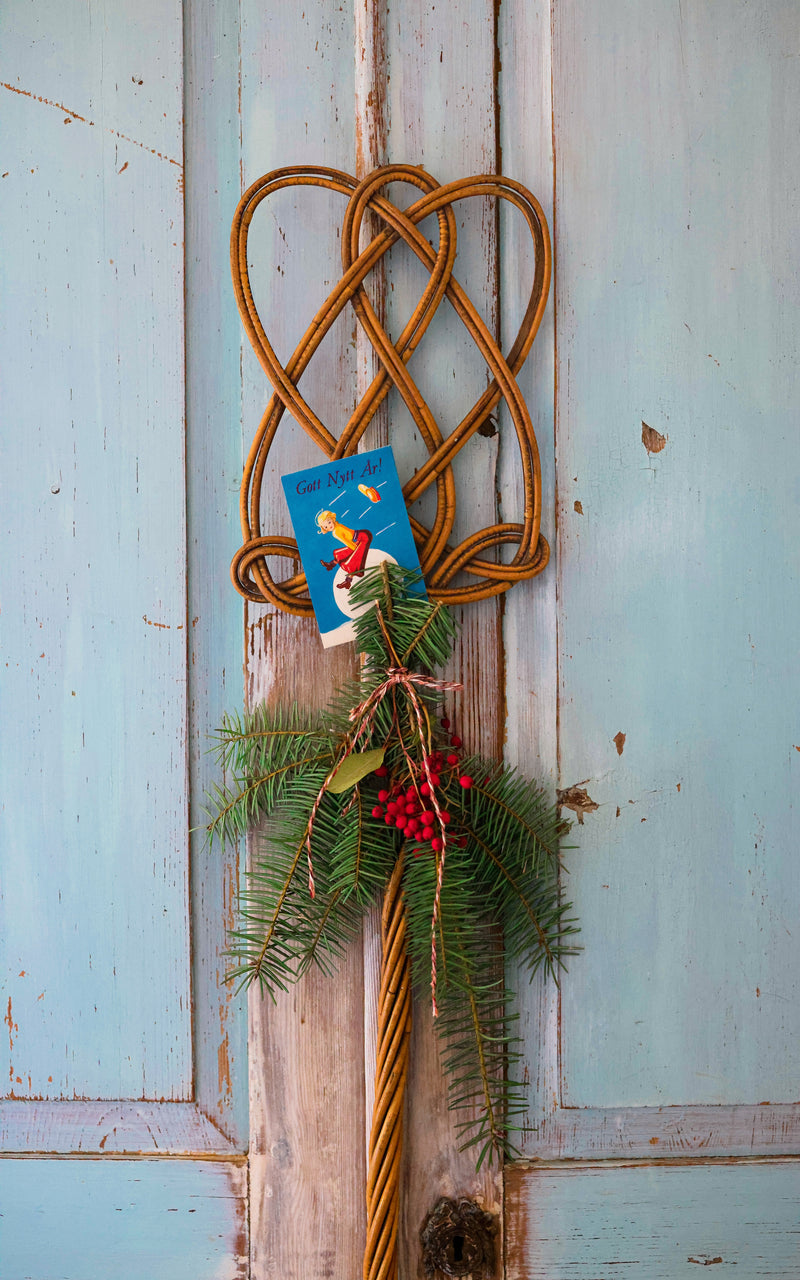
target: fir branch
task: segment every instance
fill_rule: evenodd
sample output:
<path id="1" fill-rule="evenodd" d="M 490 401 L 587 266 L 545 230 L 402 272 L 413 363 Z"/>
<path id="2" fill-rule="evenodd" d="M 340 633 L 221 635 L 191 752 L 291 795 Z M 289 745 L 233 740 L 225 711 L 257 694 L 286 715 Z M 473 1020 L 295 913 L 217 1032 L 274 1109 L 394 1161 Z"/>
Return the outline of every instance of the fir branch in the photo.
<path id="1" fill-rule="evenodd" d="M 421 645 L 430 628 L 434 625 L 443 606 L 440 600 L 436 604 L 424 623 L 403 654 L 401 662 L 403 666 L 407 666 L 411 655 L 417 647 Z"/>
<path id="2" fill-rule="evenodd" d="M 298 977 L 308 970 L 314 962 L 320 965 L 320 947 L 325 934 L 326 927 L 330 922 L 342 896 L 341 890 L 336 890 L 324 906 L 311 938 L 304 952 L 298 971 Z M 319 966 L 325 968 L 324 963 Z"/>
<path id="3" fill-rule="evenodd" d="M 290 762 L 254 780 L 230 795 L 230 799 L 224 800 L 208 825 L 207 830 L 212 838 L 220 830 L 224 833 L 229 822 L 233 822 L 238 834 L 243 834 L 254 818 L 252 798 L 257 789 L 292 772 L 311 764 L 326 760 L 326 756 L 317 755 Z M 219 796 L 224 797 L 225 793 L 219 790 Z M 240 810 L 242 814 L 237 818 Z"/>
<path id="4" fill-rule="evenodd" d="M 388 880 L 397 855 L 398 845 L 397 833 L 371 817 L 371 811 L 377 799 L 377 788 L 366 779 L 355 789 L 349 804 L 342 813 L 337 832 L 329 857 L 331 885 L 342 893 L 344 901 L 354 898 L 363 907 L 369 906 Z"/>
<path id="5" fill-rule="evenodd" d="M 492 865 L 494 865 L 522 908 L 537 938 L 539 947 L 550 971 L 555 972 L 555 956 L 552 944 L 539 920 L 533 905 L 528 899 L 522 887 L 506 866 L 500 856 L 468 825 L 464 823 L 464 830 L 468 837 L 474 841 Z"/>
<path id="6" fill-rule="evenodd" d="M 526 1108 L 524 1084 L 512 1074 L 520 1055 L 501 969 L 504 957 L 523 960 L 533 973 L 542 963 L 553 975 L 575 949 L 567 941 L 577 929 L 561 897 L 559 839 L 564 827 L 542 790 L 503 764 L 458 755 L 459 740 L 438 730 L 442 687 L 386 682 L 390 666 L 432 674 L 451 654 L 457 628 L 449 611 L 418 592 L 419 577 L 386 561 L 355 584 L 349 596 L 354 606 L 372 605 L 356 618 L 356 642 L 364 657 L 357 679 L 344 686 L 320 715 L 262 708 L 226 718 L 212 748 L 231 782 L 211 788 L 209 838 L 238 836 L 269 815 L 269 828 L 255 844 L 239 906 L 239 927 L 231 934 L 230 955 L 237 964 L 231 976 L 258 982 L 274 996 L 314 965 L 328 973 L 352 939 L 364 912 L 388 884 L 406 833 L 417 832 L 406 844 L 403 875 L 412 977 L 416 989 L 427 988 L 431 975 L 431 940 L 435 937 L 443 1062 L 450 1079 L 448 1104 L 462 1115 L 456 1126 L 464 1147 L 478 1148 L 478 1165 L 500 1153 L 515 1153 L 509 1137 Z M 368 773 L 336 795 L 327 786 L 345 755 L 383 748 L 380 778 Z M 448 809 L 446 866 L 437 919 L 432 918 L 441 841 L 424 811 Z M 312 901 L 302 869 L 310 829 L 317 893 Z M 419 786 L 423 757 L 434 757 L 436 778 Z M 363 725 L 353 711 L 369 702 Z M 458 758 L 446 761 L 449 740 Z"/>
<path id="7" fill-rule="evenodd" d="M 547 804 L 544 793 L 525 779 L 514 776 L 514 771 L 498 764 L 495 776 L 504 781 L 515 781 L 530 805 L 539 805 L 533 818 L 522 812 L 522 805 L 506 799 L 496 790 L 492 790 L 476 781 L 471 788 L 470 799 L 481 797 L 502 810 L 532 842 L 535 851 L 541 850 L 554 864 L 560 866 L 561 862 L 557 839 L 560 828 L 569 829 L 569 825 L 558 818 L 555 808 Z M 479 770 L 486 765 L 477 756 L 464 761 L 461 766 L 463 772 L 469 774 L 473 768 Z M 552 828 L 556 841 L 552 845 L 543 838 L 542 825 Z"/>
<path id="8" fill-rule="evenodd" d="M 475 990 L 469 979 L 470 975 L 465 975 L 464 979 L 472 1024 L 472 1030 L 478 1054 L 484 1110 L 493 1146 L 502 1148 L 505 1132 L 502 1124 L 498 1123 L 491 1091 L 486 1051 L 478 1008 L 478 1002 Z"/>
<path id="9" fill-rule="evenodd" d="M 499 975 L 478 979 L 489 968 L 502 966 L 497 934 L 486 914 L 482 891 L 476 888 L 470 859 L 457 847 L 449 855 L 437 926 L 440 952 L 448 955 L 437 982 L 440 1011 L 436 1026 L 442 1042 L 443 1064 L 450 1078 L 448 1106 L 462 1115 L 455 1128 L 463 1140 L 462 1149 L 480 1144 L 478 1163 L 512 1149 L 509 1136 L 515 1118 L 525 1110 L 524 1086 L 509 1075 L 506 1068 L 519 1057 L 515 1039 L 509 1033 L 508 994 Z M 415 987 L 428 983 L 430 952 L 430 924 L 436 877 L 435 862 L 427 853 L 408 860 L 404 881 L 408 907 L 409 946 Z"/>
<path id="10" fill-rule="evenodd" d="M 250 980 L 262 980 L 264 961 L 275 933 L 281 913 L 305 847 L 308 834 L 308 822 L 306 822 L 301 839 L 297 845 L 290 867 L 267 925 L 265 937 L 254 962 L 250 966 Z"/>
<path id="11" fill-rule="evenodd" d="M 387 616 L 390 623 L 393 619 L 394 614 L 391 583 L 389 572 L 388 561 L 383 561 L 380 567 L 384 590 L 384 599 L 386 604 Z"/>
<path id="12" fill-rule="evenodd" d="M 274 750 L 280 751 L 289 740 L 299 744 L 308 739 L 326 739 L 329 731 L 308 714 L 302 715 L 295 706 L 288 711 L 281 707 L 270 709 L 260 705 L 250 711 L 226 715 L 220 728 L 212 737 L 211 751 L 224 771 L 236 774 L 252 773 L 259 769 L 266 771 L 265 761 Z M 273 743 L 272 739 L 284 739 Z"/>

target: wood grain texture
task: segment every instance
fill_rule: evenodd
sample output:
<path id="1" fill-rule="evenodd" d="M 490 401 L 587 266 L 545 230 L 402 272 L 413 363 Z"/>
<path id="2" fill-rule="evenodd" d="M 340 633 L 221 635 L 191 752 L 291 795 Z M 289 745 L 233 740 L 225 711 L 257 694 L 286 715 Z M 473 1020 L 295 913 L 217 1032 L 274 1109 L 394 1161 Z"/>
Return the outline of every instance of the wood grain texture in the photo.
<path id="1" fill-rule="evenodd" d="M 487 0 L 464 0 L 444 7 L 415 0 L 390 13 L 384 37 L 388 72 L 387 129 L 391 162 L 421 165 L 441 183 L 475 173 L 496 172 L 495 9 Z M 471 1153 L 459 1153 L 431 1012 L 428 988 L 415 1000 L 407 1115 L 406 1158 L 401 1216 L 400 1273 L 402 1280 L 423 1276 L 419 1230 L 441 1196 L 466 1195 L 480 1199 L 487 1210 L 502 1215 L 502 1183 L 496 1168 L 476 1174 Z M 492 599 L 455 611 L 463 627 L 446 678 L 461 681 L 457 730 L 469 747 L 495 757 L 502 751 L 503 687 L 499 602 Z M 445 430 L 454 425 L 487 385 L 487 370 L 452 310 L 442 307 L 410 365 L 410 371 Z M 494 334 L 498 330 L 496 210 L 490 202 L 474 201 L 457 206 L 458 255 L 455 274 Z M 453 540 L 497 521 L 497 439 L 475 435 L 454 464 L 459 504 Z M 389 333 L 399 333 L 428 278 L 405 252 L 387 262 L 387 308 Z M 390 436 L 402 482 L 425 460 L 426 452 L 404 405 L 393 395 L 389 400 Z M 431 512 L 425 497 L 411 509 L 424 520 Z M 422 228 L 436 241 L 436 225 Z"/>
<path id="2" fill-rule="evenodd" d="M 238 92 L 239 60 L 238 3 L 203 4 L 184 0 L 185 48 L 186 336 L 186 422 L 189 627 L 188 638 L 191 827 L 196 828 L 191 857 L 194 1067 L 194 1094 L 201 1108 L 239 1144 L 247 1143 L 248 1103 L 246 998 L 226 983 L 225 936 L 234 921 L 240 850 L 206 846 L 202 798 L 215 776 L 207 737 L 242 700 L 242 605 L 231 588 L 227 567 L 238 545 L 238 490 L 242 466 L 240 328 L 228 271 L 228 241 L 231 216 L 239 197 L 240 170 Z"/>
<path id="3" fill-rule="evenodd" d="M 375 28 L 379 7 L 357 29 L 353 58 L 367 39 L 385 47 L 390 100 L 383 116 L 376 116 L 373 102 L 361 136 L 363 155 L 372 158 L 385 129 L 392 158 L 424 164 L 440 180 L 495 168 L 494 12 L 491 6 L 464 6 L 460 41 L 453 42 L 449 16 L 418 5 L 404 11 L 399 27 Z M 495 1174 L 476 1179 L 471 1160 L 458 1157 L 426 1001 L 418 1010 L 416 1073 L 409 1127 L 410 1176 L 407 1181 L 403 1274 L 416 1275 L 419 1262 L 418 1232 L 425 1216 L 442 1193 L 455 1190 L 480 1194 L 491 1209 L 499 1209 L 499 1182 Z M 271 613 L 251 611 L 248 635 L 249 695 L 320 700 L 332 677 L 321 663 L 313 629 Z M 276 298 L 272 278 L 297 267 L 298 245 L 323 212 L 291 198 L 284 212 L 276 208 L 262 246 L 251 255 L 254 272 L 261 262 L 263 304 L 279 334 L 278 351 L 291 349 L 320 287 L 331 285 L 307 260 L 303 287 Z M 491 603 L 468 612 L 455 664 L 466 685 L 460 731 L 477 747 L 497 754 L 501 742 L 499 607 Z M 484 388 L 487 375 L 451 317 L 436 321 L 436 336 L 414 357 L 414 375 L 448 422 Z M 248 90 L 247 54 L 254 18 L 244 20 L 244 152 L 248 156 L 249 111 L 265 112 L 265 95 L 274 94 L 295 113 L 296 88 L 289 82 L 289 68 L 301 64 L 307 40 L 304 22 L 315 22 L 310 14 L 271 28 L 269 77 L 256 94 Z M 458 214 L 465 284 L 492 327 L 496 328 L 496 228 L 493 208 Z M 319 79 L 315 136 L 325 138 L 327 151 L 309 154 L 305 140 L 288 132 L 295 146 L 259 163 L 259 173 L 280 162 L 311 159 L 350 168 L 351 156 L 336 153 L 352 144 L 328 115 L 329 71 L 316 50 L 304 69 Z M 460 530 L 496 520 L 496 441 L 475 438 L 471 459 L 460 466 L 459 482 L 466 499 Z M 286 1204 L 275 1206 L 281 1190 L 301 1174 L 280 1173 L 275 1152 L 266 1155 L 253 1182 L 267 1177 L 272 1195 L 261 1197 L 266 1221 L 286 1223 L 284 1237 L 293 1236 L 287 1204 L 299 1204 L 304 1193 L 293 1183 Z M 332 406 L 322 417 L 333 428 L 359 384 L 350 364 L 327 365 L 328 382 L 309 395 L 312 404 Z M 421 282 L 405 259 L 387 266 L 387 313 L 390 332 L 398 331 Z M 423 458 L 401 405 L 389 402 L 390 431 L 401 475 L 410 474 Z M 309 462 L 307 443 L 287 424 L 274 474 Z M 279 1079 L 265 1061 L 270 1086 L 262 1097 L 257 1065 L 252 1103 L 273 1116 L 269 1092 L 278 1089 L 280 1117 L 297 1109 L 293 1099 L 284 1102 Z M 346 19 L 337 28 L 325 25 L 327 60 L 343 55 Z M 299 1266 L 275 1229 L 272 1246 L 280 1252 L 262 1263 L 269 1268 Z M 273 1048 L 295 1034 L 279 1009 L 269 1013 Z M 259 372 L 252 391 L 245 357 L 245 422 L 249 403 L 263 407 L 265 393 Z M 336 1226 L 320 1234 L 331 1243 L 331 1264 L 344 1265 Z M 358 75 L 372 85 L 379 60 L 373 48 Z M 257 1025 L 264 1012 L 258 1001 L 252 1009 L 251 1054 L 262 1034 Z M 292 1121 L 299 1135 L 309 1118 L 299 1115 Z M 449 132 L 446 143 L 440 128 L 446 106 Z M 289 1139 L 292 1161 L 298 1162 L 300 1147 Z M 350 1166 L 347 1146 L 341 1149 L 342 1168 Z M 327 1016 L 349 1025 L 338 1009 Z M 276 500 L 268 499 L 274 528 Z M 291 645 L 292 661 L 287 669 L 285 655 Z M 302 101 L 307 121 L 309 98 Z M 291 1247 L 303 1249 L 299 1236 Z"/>
<path id="4" fill-rule="evenodd" d="M 0 1151 L 20 1153 L 97 1154 L 128 1154 L 143 1153 L 148 1155 L 235 1154 L 236 1148 L 194 1103 L 80 1102 L 47 1102 L 2 1100 L 0 1104 Z"/>
<path id="5" fill-rule="evenodd" d="M 798 1100 L 797 1040 L 800 1033 L 796 920 L 800 906 L 797 816 L 791 799 L 800 763 L 797 742 L 796 618 L 798 465 L 795 372 L 800 294 L 796 234 L 798 80 L 787 52 L 799 49 L 796 5 L 733 3 L 721 27 L 709 8 L 678 6 L 665 24 L 660 5 L 558 3 L 555 60 L 559 269 L 560 719 L 562 787 L 581 782 L 599 809 L 586 817 L 570 877 L 583 925 L 584 952 L 563 987 L 562 1048 L 564 1103 L 573 1106 L 790 1102 Z"/>
<path id="6" fill-rule="evenodd" d="M 684 1166 L 609 1167 L 600 1165 L 545 1168 L 528 1173 L 510 1169 L 506 1182 L 510 1232 L 505 1280 L 596 1280 L 632 1274 L 646 1276 L 650 1280 L 696 1280 L 700 1267 L 719 1266 L 711 1275 L 732 1273 L 738 1277 L 792 1280 L 797 1274 L 798 1250 L 797 1225 L 800 1214 L 800 1163 L 749 1162 Z"/>
<path id="7" fill-rule="evenodd" d="M 4 789 L 0 841 L 4 856 L 2 931 L 5 959 L 3 1079 L 12 1094 L 27 1097 L 131 1097 L 187 1099 L 191 1091 L 185 719 L 186 619 L 183 432 L 182 39 L 180 4 L 147 1 L 133 14 L 70 1 L 59 6 L 25 7 L 4 32 L 1 84 L 4 148 L 2 191 L 5 253 L 2 323 L 4 416 L 7 426 L 3 473 L 3 704 L 5 723 L 0 758 Z"/>
<path id="8" fill-rule="evenodd" d="M 247 1168 L 229 1162 L 8 1159 L 0 1161 L 0 1200 L 6 1220 L 15 1224 L 14 1234 L 4 1230 L 0 1252 L 3 1275 L 17 1280 L 150 1280 L 247 1280 Z"/>
<path id="9" fill-rule="evenodd" d="M 560 1108 L 544 1119 L 530 1140 L 530 1147 L 537 1159 L 648 1158 L 663 1156 L 699 1157 L 800 1155 L 800 1104 L 764 1104 L 764 1105 L 613 1108 Z"/>
<path id="10" fill-rule="evenodd" d="M 362 958 L 356 947 L 333 981 L 316 972 L 273 1005 L 253 991 L 250 1002 L 252 1280 L 360 1275 L 365 1233 L 365 1149 Z M 281 164 L 315 162 L 350 170 L 353 162 L 354 37 L 352 12 L 316 2 L 301 9 L 267 7 L 247 2 L 241 8 L 241 82 L 243 186 Z M 280 358 L 286 359 L 340 272 L 339 235 L 345 205 L 322 193 L 281 193 L 251 228 L 251 274 L 255 298 Z M 339 683 L 354 671 L 350 648 L 323 651 L 315 623 L 248 605 L 246 617 L 246 674 L 248 699 L 323 707 Z M 356 386 L 353 325 L 349 316 L 337 325 L 303 379 L 302 390 L 329 428 L 336 432 L 353 411 Z M 275 444 L 264 503 L 269 505 L 270 527 L 289 534 L 289 521 L 278 476 L 321 459 L 303 431 L 286 415 Z M 249 441 L 271 392 L 247 344 L 243 350 L 243 423 Z"/>

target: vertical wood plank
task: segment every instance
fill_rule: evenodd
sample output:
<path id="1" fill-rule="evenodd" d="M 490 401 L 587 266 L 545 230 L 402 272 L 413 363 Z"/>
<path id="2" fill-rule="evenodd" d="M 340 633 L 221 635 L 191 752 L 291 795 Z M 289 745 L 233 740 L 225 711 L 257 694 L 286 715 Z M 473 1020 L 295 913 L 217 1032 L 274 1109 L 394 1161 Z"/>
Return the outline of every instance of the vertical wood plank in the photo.
<path id="1" fill-rule="evenodd" d="M 144 0 L 134 15 L 100 2 L 22 7 L 5 27 L 0 82 L 5 147 L 0 193 L 5 242 L 2 326 L 4 411 L 8 427 L 3 472 L 3 700 L 5 724 L 0 753 L 4 789 L 0 841 L 5 856 L 2 936 L 8 968 L 5 1080 L 18 1097 L 188 1098 L 191 1090 L 185 720 L 186 622 L 183 439 L 182 33 L 180 4 Z"/>
<path id="2" fill-rule="evenodd" d="M 231 218 L 240 194 L 239 115 L 239 0 L 209 5 L 184 0 L 186 79 L 185 111 L 187 466 L 189 628 L 188 633 L 191 828 L 195 829 L 192 848 L 192 930 L 195 1097 L 200 1107 L 236 1142 L 247 1142 L 248 1114 L 246 998 L 225 982 L 225 932 L 234 922 L 240 851 L 205 845 L 203 799 L 214 775 L 207 736 L 220 725 L 223 714 L 242 704 L 242 603 L 231 587 L 227 567 L 239 544 L 238 495 L 242 465 L 240 356 L 241 330 L 230 281 L 228 250 Z"/>
<path id="3" fill-rule="evenodd" d="M 353 948 L 334 982 L 314 972 L 274 1006 L 254 992 L 250 998 L 252 1278 L 336 1277 L 360 1275 L 365 1233 L 363 985 L 361 950 Z M 314 162 L 353 171 L 354 36 L 352 10 L 332 9 L 318 0 L 303 7 L 267 7 L 244 0 L 241 25 L 243 185 L 278 165 Z M 256 298 L 279 356 L 286 359 L 340 273 L 339 234 L 345 204 L 322 193 L 278 196 L 251 231 L 251 267 Z M 248 698 L 323 707 L 338 684 L 354 670 L 350 647 L 323 651 L 315 624 L 266 609 L 247 607 L 246 664 Z M 304 376 L 303 391 L 334 434 L 346 421 L 355 403 L 356 374 L 351 320 L 343 317 Z M 265 508 L 272 531 L 291 532 L 278 476 L 323 459 L 287 414 L 274 450 Z M 262 373 L 248 347 L 244 349 L 243 422 L 248 443 L 270 394 Z"/>
<path id="4" fill-rule="evenodd" d="M 388 16 L 385 40 L 388 75 L 388 147 L 392 161 L 421 165 L 441 183 L 470 174 L 496 171 L 495 6 L 485 0 L 467 0 L 442 7 L 414 0 Z M 419 1230 L 442 1194 L 478 1197 L 491 1212 L 501 1213 L 502 1189 L 497 1167 L 476 1173 L 472 1154 L 459 1152 L 432 1019 L 428 990 L 415 1001 L 400 1245 L 400 1274 L 404 1279 L 423 1275 Z M 499 602 L 491 600 L 458 611 L 462 629 L 447 678 L 463 681 L 457 730 L 470 747 L 494 757 L 501 754 L 504 705 Z M 409 368 L 445 432 L 450 431 L 486 386 L 487 370 L 448 305 L 442 306 Z M 498 326 L 496 210 L 488 203 L 475 201 L 456 208 L 459 245 L 456 274 L 493 332 Z M 475 435 L 454 465 L 459 505 L 454 540 L 497 520 L 497 440 Z M 386 267 L 389 333 L 398 334 L 427 279 L 407 253 L 394 256 Z M 391 439 L 403 481 L 425 460 L 426 451 L 403 404 L 395 394 L 389 401 Z M 430 500 L 422 499 L 414 513 L 430 518 Z M 428 230 L 436 243 L 436 222 Z"/>
<path id="5" fill-rule="evenodd" d="M 517 378 L 533 421 L 541 458 L 543 499 L 542 532 L 551 547 L 551 561 L 543 574 L 516 588 L 505 597 L 504 628 L 506 687 L 506 759 L 542 783 L 554 801 L 557 781 L 556 507 L 555 452 L 555 277 L 548 306 L 531 353 Z M 499 52 L 500 144 L 503 172 L 526 185 L 540 201 L 549 222 L 556 252 L 558 247 L 553 206 L 552 65 L 550 0 L 504 0 L 499 12 Z M 523 1069 L 530 1084 L 530 1113 L 525 1123 L 528 1131 L 558 1105 L 558 993 L 555 983 L 541 974 L 531 982 L 527 974 L 510 965 L 509 984 L 518 994 L 519 1033 L 524 1043 Z M 504 211 L 501 223 L 501 297 L 503 349 L 508 351 L 525 308 L 531 272 L 531 251 L 518 217 Z M 501 440 L 500 483 L 504 519 L 518 519 L 523 508 L 520 478 L 512 449 L 503 449 Z"/>

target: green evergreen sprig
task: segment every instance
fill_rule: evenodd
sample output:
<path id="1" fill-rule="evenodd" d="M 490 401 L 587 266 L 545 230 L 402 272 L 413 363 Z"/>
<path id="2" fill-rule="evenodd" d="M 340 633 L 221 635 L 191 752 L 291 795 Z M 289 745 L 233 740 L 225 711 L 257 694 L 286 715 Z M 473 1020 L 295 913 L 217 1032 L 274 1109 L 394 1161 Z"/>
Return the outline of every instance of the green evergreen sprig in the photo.
<path id="1" fill-rule="evenodd" d="M 513 996 L 503 982 L 503 959 L 515 959 L 532 974 L 543 967 L 555 976 L 575 949 L 576 923 L 561 893 L 559 839 L 566 827 L 541 788 L 502 763 L 465 755 L 442 713 L 440 687 L 398 679 L 387 688 L 388 673 L 418 672 L 423 680 L 448 660 L 457 631 L 451 613 L 414 591 L 419 578 L 396 566 L 383 565 L 363 578 L 349 593 L 353 604 L 370 606 L 355 622 L 357 649 L 364 655 L 359 678 L 340 691 L 330 706 L 316 714 L 261 707 L 225 718 L 212 747 L 228 782 L 209 793 L 209 836 L 231 841 L 264 822 L 239 903 L 239 924 L 230 939 L 233 978 L 259 984 L 274 997 L 314 965 L 330 973 L 355 935 L 366 910 L 383 893 L 403 846 L 410 961 L 415 988 L 422 990 L 431 980 L 431 929 L 435 917 L 436 986 L 445 1070 L 450 1078 L 450 1105 L 463 1114 L 458 1126 L 465 1147 L 476 1147 L 478 1165 L 498 1152 L 514 1153 L 511 1137 L 526 1108 L 526 1087 L 515 1075 L 521 1044 L 513 1032 Z M 435 778 L 436 821 L 424 823 L 433 813 L 427 778 Z M 437 881 L 443 842 L 445 861 L 438 900 Z M 313 861 L 314 896 L 309 893 L 310 857 Z M 369 709 L 354 720 L 354 708 Z"/>

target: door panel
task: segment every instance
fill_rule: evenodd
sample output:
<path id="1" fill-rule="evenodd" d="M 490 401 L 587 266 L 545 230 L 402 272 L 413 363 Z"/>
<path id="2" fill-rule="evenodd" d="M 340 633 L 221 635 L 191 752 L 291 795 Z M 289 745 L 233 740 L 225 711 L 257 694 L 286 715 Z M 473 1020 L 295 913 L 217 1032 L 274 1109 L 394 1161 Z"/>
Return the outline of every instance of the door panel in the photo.
<path id="1" fill-rule="evenodd" d="M 507 1174 L 506 1190 L 509 1219 L 516 1224 L 506 1263 L 506 1280 L 596 1280 L 600 1277 L 643 1276 L 650 1280 L 696 1280 L 698 1266 L 737 1267 L 736 1277 L 793 1277 L 797 1275 L 798 1241 L 797 1223 L 800 1217 L 800 1167 L 797 1163 L 697 1164 L 636 1166 L 564 1166 L 537 1172 L 534 1197 L 530 1182 L 518 1168 Z"/>
<path id="2" fill-rule="evenodd" d="M 354 7 L 148 4 L 135 15 L 96 0 L 19 15 L 4 41 L 5 205 L 5 469 L 4 634 L 3 835 L 9 1097 L 0 1107 L 14 1275 L 98 1275 L 245 1276 L 247 1069 L 243 1001 L 224 988 L 223 928 L 233 917 L 238 860 L 188 840 L 210 772 L 205 735 L 241 697 L 241 613 L 225 567 L 236 547 L 242 421 L 248 443 L 269 391 L 241 335 L 226 271 L 228 226 L 241 186 L 276 165 L 309 162 L 364 169 L 387 159 L 423 164 L 440 180 L 497 166 L 541 197 L 555 235 L 558 292 L 521 378 L 542 448 L 545 494 L 558 494 L 557 569 L 466 616 L 457 673 L 465 682 L 463 735 L 564 790 L 583 820 L 567 862 L 585 945 L 560 988 L 518 977 L 532 1099 L 523 1163 L 506 1170 L 508 1275 L 613 1275 L 623 1260 L 666 1278 L 720 1257 L 756 1274 L 791 1276 L 797 1164 L 740 1160 L 798 1155 L 796 913 L 791 775 L 799 766 L 793 669 L 797 470 L 791 430 L 799 290 L 791 227 L 797 157 L 794 5 L 671 7 L 654 0 L 409 4 L 391 20 L 367 0 Z M 253 995 L 250 1020 L 254 1250 L 252 1277 L 358 1273 L 363 1237 L 364 1130 L 370 1111 L 376 947 L 371 929 L 335 984 L 313 977 L 274 1009 Z M 336 208 L 323 195 L 313 205 L 285 200 L 254 237 L 253 283 L 284 357 L 339 273 Z M 426 1008 L 416 1018 L 401 1274 L 419 1275 L 419 1225 L 440 1194 L 476 1194 L 496 1210 L 500 1180 L 458 1156 Z M 347 653 L 321 654 L 313 625 L 250 607 L 245 616 L 247 696 L 321 703 L 351 668 Z M 507 348 L 519 318 L 526 269 L 514 214 L 459 219 L 470 291 Z M 330 361 L 304 376 L 303 393 L 334 429 L 369 376 L 371 357 L 348 319 L 329 337 Z M 519 508 L 519 475 L 502 437 L 478 439 L 460 478 L 477 524 Z M 427 394 L 444 410 L 477 375 L 444 314 L 413 363 Z M 390 265 L 384 294 L 395 333 L 412 302 L 416 267 Z M 287 417 L 275 453 L 275 474 L 319 457 Z M 376 430 L 402 435 L 404 412 L 393 405 Z M 415 466 L 414 439 L 397 445 L 402 468 Z M 287 533 L 276 487 L 268 523 Z"/>
<path id="3" fill-rule="evenodd" d="M 799 565 L 792 516 L 797 494 L 794 375 L 781 356 L 797 336 L 798 286 L 788 211 L 800 148 L 784 123 L 797 89 L 784 52 L 798 42 L 795 5 L 732 5 L 722 31 L 711 9 L 675 12 L 666 23 L 660 5 L 558 5 L 559 244 L 562 290 L 559 337 L 563 416 L 558 437 L 561 496 L 561 786 L 586 783 L 598 811 L 587 816 L 571 875 L 592 963 L 576 962 L 562 992 L 563 1103 L 575 1107 L 791 1101 L 799 1097 L 796 1052 L 800 1018 L 794 921 L 800 907 L 800 883 L 791 853 L 799 829 L 790 803 L 798 707 L 793 652 L 796 623 L 787 593 Z M 581 49 L 591 50 L 584 75 L 566 75 Z M 667 442 L 642 442 L 643 421 Z"/>
<path id="4" fill-rule="evenodd" d="M 9 1280 L 129 1280 L 175 1280 L 176 1276 L 194 1280 L 247 1280 L 246 1169 L 243 1163 L 152 1160 L 36 1160 L 0 1162 L 0 1201 L 4 1220 L 0 1258 L 0 1273 Z"/>
<path id="5" fill-rule="evenodd" d="M 535 986 L 529 996 L 531 1071 L 539 1097 L 524 1152 L 539 1162 L 638 1158 L 642 1165 L 521 1165 L 507 1172 L 510 1274 L 612 1276 L 624 1261 L 648 1276 L 694 1274 L 690 1258 L 736 1262 L 747 1275 L 793 1276 L 796 1271 L 797 1163 L 754 1164 L 742 1158 L 800 1155 L 797 1061 L 797 828 L 791 801 L 797 717 L 792 590 L 798 570 L 794 517 L 800 475 L 794 446 L 794 371 L 786 353 L 796 347 L 800 298 L 791 206 L 799 143 L 785 123 L 797 113 L 797 87 L 786 51 L 797 48 L 796 11 L 791 5 L 729 5 L 722 26 L 713 7 L 560 0 L 554 4 L 554 133 L 556 164 L 559 785 L 567 816 L 577 819 L 566 887 L 582 923 L 583 953 L 572 962 L 559 990 Z"/>
<path id="6" fill-rule="evenodd" d="M 141 23 L 107 22 L 100 6 L 65 4 L 47 14 L 29 5 L 4 35 L 5 205 L 4 413 L 7 427 L 4 504 L 11 536 L 5 554 L 6 731 L 2 737 L 4 885 L 4 939 L 11 976 L 4 1006 L 9 1030 L 5 1073 L 15 1097 L 142 1097 L 187 1099 L 192 1084 L 187 907 L 185 541 L 183 461 L 181 6 L 144 10 Z"/>
<path id="7" fill-rule="evenodd" d="M 232 913 L 237 871 L 236 852 L 195 848 L 190 881 L 189 781 L 194 782 L 194 821 L 202 821 L 199 790 L 209 773 L 206 734 L 221 706 L 241 699 L 241 610 L 228 589 L 219 544 L 234 526 L 241 453 L 236 392 L 233 431 L 190 410 L 191 502 L 186 497 L 183 102 L 184 13 L 180 3 L 126 7 L 93 1 L 89 4 L 23 6 L 4 25 L 2 86 L 4 273 L 3 306 L 3 734 L 0 740 L 3 976 L 7 1095 L 0 1105 L 4 1221 L 0 1257 L 2 1276 L 109 1275 L 240 1276 L 246 1252 L 246 1047 L 242 1000 L 221 989 L 225 923 Z M 194 363 L 224 370 L 202 385 L 214 405 L 238 382 L 238 329 L 229 313 L 227 364 L 217 336 L 223 320 L 206 288 L 205 325 L 188 335 Z M 191 54 L 202 67 L 213 39 L 238 38 L 235 25 L 205 33 Z M 226 262 L 214 249 L 216 266 L 197 282 L 227 279 Z M 201 157 L 205 135 L 196 118 L 187 144 Z M 226 243 L 230 210 L 225 204 L 212 233 Z M 236 158 L 238 129 L 228 123 Z M 193 221 L 192 248 L 203 242 Z"/>
<path id="8" fill-rule="evenodd" d="M 248 1113 L 246 996 L 226 982 L 225 931 L 234 924 L 240 850 L 206 845 L 204 796 L 212 781 L 219 781 L 209 748 L 209 735 L 221 725 L 223 715 L 242 703 L 242 604 L 230 585 L 228 566 L 239 545 L 238 494 L 242 468 L 241 327 L 232 291 L 228 261 L 230 222 L 240 194 L 239 46 L 239 2 L 216 0 L 212 10 L 203 0 L 184 0 L 185 318 L 186 346 L 186 487 L 188 542 L 188 719 L 191 847 L 190 872 L 191 899 L 194 1097 L 199 1108 L 240 1150 L 248 1145 Z"/>

